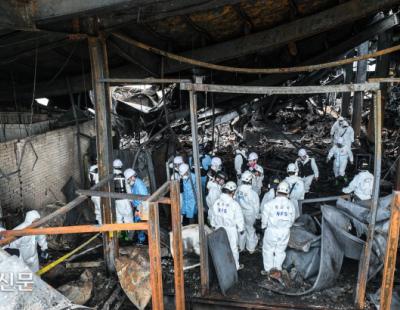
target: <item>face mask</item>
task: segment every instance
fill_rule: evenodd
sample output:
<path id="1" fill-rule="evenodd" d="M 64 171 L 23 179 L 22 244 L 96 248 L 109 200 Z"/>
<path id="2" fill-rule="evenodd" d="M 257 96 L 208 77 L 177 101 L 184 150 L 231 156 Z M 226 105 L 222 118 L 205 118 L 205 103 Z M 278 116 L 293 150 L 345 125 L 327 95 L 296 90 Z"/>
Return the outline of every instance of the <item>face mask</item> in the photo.
<path id="1" fill-rule="evenodd" d="M 256 164 L 256 162 L 249 162 L 249 167 L 254 168 L 255 168 Z"/>
<path id="2" fill-rule="evenodd" d="M 135 181 L 133 179 L 129 179 L 128 182 L 128 183 L 130 186 L 134 185 Z"/>
<path id="3" fill-rule="evenodd" d="M 190 175 L 186 174 L 182 176 L 182 179 L 186 180 L 186 178 L 187 180 L 189 176 Z"/>

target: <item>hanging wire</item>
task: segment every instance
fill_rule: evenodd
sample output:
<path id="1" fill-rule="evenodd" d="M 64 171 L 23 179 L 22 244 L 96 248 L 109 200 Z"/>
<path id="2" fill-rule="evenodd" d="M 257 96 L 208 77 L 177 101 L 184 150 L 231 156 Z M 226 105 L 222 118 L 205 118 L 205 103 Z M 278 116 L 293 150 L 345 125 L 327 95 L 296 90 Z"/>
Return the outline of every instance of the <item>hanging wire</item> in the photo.
<path id="1" fill-rule="evenodd" d="M 56 80 L 57 78 L 62 72 L 66 66 L 69 62 L 75 51 L 78 44 L 77 41 L 74 45 L 72 50 L 63 64 L 57 72 L 46 84 L 46 86 L 48 86 Z"/>
<path id="2" fill-rule="evenodd" d="M 84 89 L 85 95 L 84 94 L 85 104 L 85 109 L 87 110 L 88 108 L 87 95 L 88 97 L 86 85 L 85 72 L 85 65 L 83 59 L 83 49 L 81 49 L 81 61 L 82 77 Z"/>
<path id="3" fill-rule="evenodd" d="M 32 134 L 32 126 L 33 122 L 34 106 L 36 90 L 37 74 L 38 54 L 38 42 L 36 42 L 35 54 L 34 67 L 33 87 L 32 93 L 31 110 L 30 120 L 29 131 L 29 136 L 33 135 Z"/>

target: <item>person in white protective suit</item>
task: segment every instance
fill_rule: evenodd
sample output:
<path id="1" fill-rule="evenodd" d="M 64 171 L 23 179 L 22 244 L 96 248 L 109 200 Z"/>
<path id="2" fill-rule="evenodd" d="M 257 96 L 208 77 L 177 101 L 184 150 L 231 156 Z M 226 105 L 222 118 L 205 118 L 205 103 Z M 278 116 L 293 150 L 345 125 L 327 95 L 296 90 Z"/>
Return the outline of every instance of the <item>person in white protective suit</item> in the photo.
<path id="1" fill-rule="evenodd" d="M 341 115 L 335 122 L 332 126 L 331 129 L 330 134 L 332 141 L 333 144 L 337 143 L 336 142 L 337 137 L 338 139 L 339 132 L 342 127 L 343 123 L 345 120 Z"/>
<path id="2" fill-rule="evenodd" d="M 133 223 L 133 212 L 131 204 L 128 199 L 115 199 L 116 219 L 116 223 Z M 113 163 L 114 173 L 114 177 L 113 181 L 114 185 L 114 191 L 117 193 L 127 193 L 128 186 L 124 175 L 121 169 L 123 165 L 121 160 L 117 159 Z"/>
<path id="3" fill-rule="evenodd" d="M 91 196 L 91 201 L 93 202 L 94 208 L 95 218 L 98 224 L 102 226 L 102 216 L 100 202 L 100 197 L 96 196 Z M 89 174 L 90 188 L 99 182 L 98 166 L 97 163 L 92 165 L 91 165 L 89 169 Z"/>
<path id="4" fill-rule="evenodd" d="M 347 121 L 343 121 L 342 125 L 339 129 L 336 139 L 336 141 L 337 141 L 339 137 L 343 138 L 343 144 L 346 145 L 351 151 L 352 143 L 354 143 L 354 131 Z"/>
<path id="5" fill-rule="evenodd" d="M 184 163 L 183 158 L 182 156 L 175 156 L 173 160 L 172 166 L 170 163 L 170 168 L 172 168 L 173 169 L 171 175 L 171 180 L 180 180 L 179 170 L 179 166 Z"/>
<path id="6" fill-rule="evenodd" d="M 243 269 L 243 264 L 239 264 L 238 237 L 240 235 L 244 235 L 244 219 L 240 205 L 233 198 L 237 187 L 235 183 L 230 181 L 223 186 L 220 198 L 216 201 L 211 209 L 213 214 L 210 223 L 213 228 L 217 229 L 221 227 L 225 229 L 236 265 L 237 270 Z"/>
<path id="7" fill-rule="evenodd" d="M 314 179 L 318 182 L 319 175 L 319 171 L 318 167 L 314 158 L 309 157 L 305 149 L 300 149 L 298 152 L 298 158 L 295 162 L 296 168 L 298 172 L 298 176 L 302 178 L 302 179 L 304 183 L 305 191 L 307 194 L 310 190 L 311 185 Z"/>
<path id="8" fill-rule="evenodd" d="M 336 185 L 340 184 L 339 183 L 339 179 L 343 179 L 347 182 L 345 174 L 347 165 L 349 160 L 352 165 L 353 163 L 353 154 L 351 150 L 345 145 L 342 137 L 339 137 L 336 143 L 330 150 L 327 157 L 327 163 L 334 157 L 333 168 L 334 175 L 336 179 Z"/>
<path id="9" fill-rule="evenodd" d="M 287 170 L 288 176 L 284 180 L 289 186 L 289 190 L 288 197 L 295 207 L 295 218 L 297 219 L 300 215 L 301 213 L 299 207 L 298 200 L 303 200 L 305 195 L 305 188 L 303 180 L 298 176 L 297 175 L 297 171 L 296 164 L 292 163 L 288 165 Z"/>
<path id="10" fill-rule="evenodd" d="M 279 177 L 272 177 L 271 180 L 270 184 L 268 186 L 269 190 L 264 195 L 262 201 L 260 205 L 260 214 L 262 214 L 265 204 L 275 198 L 277 193 L 276 191 L 279 184 L 280 184 L 280 180 Z"/>
<path id="11" fill-rule="evenodd" d="M 240 251 L 244 251 L 245 247 L 250 254 L 254 253 L 256 247 L 258 242 L 258 238 L 254 226 L 255 222 L 260 216 L 259 212 L 260 206 L 259 196 L 257 194 L 252 188 L 251 184 L 253 176 L 251 172 L 245 171 L 241 177 L 242 184 L 238 188 L 235 195 L 235 199 L 241 207 L 243 214 L 245 222 L 245 234 L 239 236 L 239 247 Z"/>
<path id="12" fill-rule="evenodd" d="M 262 167 L 258 164 L 258 155 L 254 152 L 253 152 L 249 154 L 248 161 L 248 167 L 249 171 L 253 173 L 254 177 L 252 180 L 252 186 L 254 191 L 259 195 L 261 194 L 261 191 L 263 183 L 264 175 L 264 171 Z"/>
<path id="13" fill-rule="evenodd" d="M 295 208 L 292 202 L 287 198 L 291 187 L 285 182 L 281 182 L 277 189 L 277 197 L 267 203 L 263 209 L 262 218 L 262 229 L 265 229 L 264 234 L 262 251 L 263 257 L 263 264 L 264 270 L 260 271 L 262 275 L 269 275 L 274 269 L 279 271 L 279 275 L 282 269 L 282 265 L 286 255 L 285 251 L 290 237 L 290 229 L 295 220 Z"/>
<path id="14" fill-rule="evenodd" d="M 342 189 L 343 193 L 349 194 L 354 192 L 354 200 L 357 201 L 369 200 L 372 196 L 374 177 L 368 170 L 369 169 L 369 165 L 367 161 L 362 161 L 359 168 L 360 172 L 355 176 L 348 186 Z"/>
<path id="15" fill-rule="evenodd" d="M 47 250 L 48 248 L 47 243 L 45 235 L 32 235 L 28 236 L 24 236 L 10 243 L 10 248 L 17 249 L 20 251 L 20 257 L 24 262 L 31 270 L 33 272 L 37 272 L 39 269 L 39 260 L 38 256 L 37 247 L 39 245 L 41 249 L 41 257 L 47 260 L 48 256 Z M 13 230 L 19 230 L 24 229 L 31 225 L 34 222 L 40 219 L 40 215 L 35 209 L 26 213 L 25 220 L 20 225 L 16 226 Z"/>
<path id="16" fill-rule="evenodd" d="M 217 199 L 219 199 L 220 196 L 222 192 L 221 190 L 227 179 L 227 175 L 224 172 L 220 171 L 219 172 L 218 171 L 214 180 L 210 180 L 207 185 L 208 193 L 206 197 L 206 202 L 209 209 L 210 210 L 214 204 Z M 211 220 L 209 216 L 208 215 L 208 219 Z M 210 216 L 210 211 L 209 214 Z"/>
<path id="17" fill-rule="evenodd" d="M 237 150 L 235 151 L 234 166 L 236 172 L 238 185 L 240 185 L 241 174 L 247 169 L 248 162 L 247 159 L 247 144 L 245 141 L 241 141 Z"/>

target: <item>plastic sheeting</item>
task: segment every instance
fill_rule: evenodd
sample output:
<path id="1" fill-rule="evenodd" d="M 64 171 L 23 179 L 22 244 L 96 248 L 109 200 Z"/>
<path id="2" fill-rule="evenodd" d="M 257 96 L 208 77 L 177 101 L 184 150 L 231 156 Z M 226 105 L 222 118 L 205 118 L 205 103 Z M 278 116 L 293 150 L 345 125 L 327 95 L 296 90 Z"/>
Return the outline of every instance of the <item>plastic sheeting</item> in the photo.
<path id="1" fill-rule="evenodd" d="M 18 310 L 23 309 L 46 310 L 73 309 L 84 309 L 85 307 L 72 304 L 66 297 L 50 286 L 28 268 L 18 257 L 10 255 L 0 248 L 0 276 L 2 277 L 0 293 L 0 310 Z"/>

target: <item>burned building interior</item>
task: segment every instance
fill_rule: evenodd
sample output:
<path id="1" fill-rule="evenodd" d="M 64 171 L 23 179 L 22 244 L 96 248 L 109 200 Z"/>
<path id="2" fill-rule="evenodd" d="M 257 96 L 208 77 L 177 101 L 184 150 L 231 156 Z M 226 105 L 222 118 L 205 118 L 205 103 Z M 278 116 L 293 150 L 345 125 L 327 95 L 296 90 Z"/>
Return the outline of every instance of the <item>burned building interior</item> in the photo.
<path id="1" fill-rule="evenodd" d="M 0 307 L 4 309 L 400 309 L 400 293 L 398 248 L 400 221 L 400 0 L 0 0 Z M 295 178 L 303 185 L 303 193 L 295 197 L 298 183 L 289 183 Z M 311 163 L 306 173 L 300 166 L 304 158 Z M 254 203 L 243 202 L 249 197 L 256 197 Z M 229 200 L 228 210 L 218 207 Z M 212 185 L 219 196 L 212 197 Z"/>

